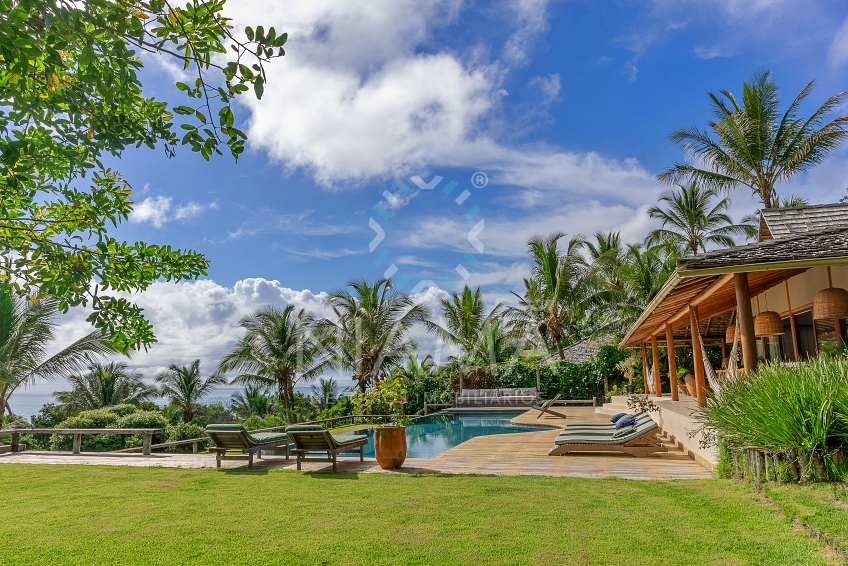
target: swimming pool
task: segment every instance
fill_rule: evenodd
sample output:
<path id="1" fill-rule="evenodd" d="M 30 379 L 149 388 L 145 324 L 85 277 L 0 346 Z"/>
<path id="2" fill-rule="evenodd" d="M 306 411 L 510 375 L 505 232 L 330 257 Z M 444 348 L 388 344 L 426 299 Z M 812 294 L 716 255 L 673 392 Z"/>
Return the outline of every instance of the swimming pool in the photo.
<path id="1" fill-rule="evenodd" d="M 558 427 L 525 425 L 513 423 L 509 421 L 524 411 L 517 412 L 479 413 L 469 413 L 442 415 L 432 415 L 415 419 L 414 424 L 406 426 L 407 446 L 407 458 L 430 458 L 475 437 L 480 436 L 550 430 Z M 357 431 L 358 434 L 367 434 L 369 438 L 364 454 L 368 457 L 374 457 L 373 427 Z"/>

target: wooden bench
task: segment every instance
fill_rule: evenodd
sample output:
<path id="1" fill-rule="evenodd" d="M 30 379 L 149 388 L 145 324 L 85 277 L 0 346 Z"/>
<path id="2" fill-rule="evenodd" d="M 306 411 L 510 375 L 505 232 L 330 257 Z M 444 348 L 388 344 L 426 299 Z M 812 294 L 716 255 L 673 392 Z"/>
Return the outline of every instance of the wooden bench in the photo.
<path id="1" fill-rule="evenodd" d="M 117 429 L 113 428 L 105 429 L 66 429 L 44 428 L 30 428 L 25 429 L 14 429 L 0 430 L 0 435 L 11 434 L 11 452 L 19 452 L 20 440 L 20 434 L 24 433 L 29 434 L 62 434 L 73 435 L 73 441 L 72 454 L 79 454 L 81 446 L 81 438 L 83 434 L 113 434 L 134 435 L 139 434 L 143 435 L 142 453 L 146 456 L 150 456 L 150 449 L 153 435 L 164 432 L 164 428 L 147 428 Z"/>

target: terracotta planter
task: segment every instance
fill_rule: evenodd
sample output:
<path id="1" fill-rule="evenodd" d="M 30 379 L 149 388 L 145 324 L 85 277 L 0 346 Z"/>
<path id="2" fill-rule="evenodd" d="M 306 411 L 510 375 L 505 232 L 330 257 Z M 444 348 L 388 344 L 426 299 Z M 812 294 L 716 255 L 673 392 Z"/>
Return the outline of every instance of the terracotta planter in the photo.
<path id="1" fill-rule="evenodd" d="M 401 467 L 406 458 L 407 448 L 405 426 L 378 426 L 374 428 L 374 436 L 375 456 L 381 468 L 386 469 L 393 469 Z"/>

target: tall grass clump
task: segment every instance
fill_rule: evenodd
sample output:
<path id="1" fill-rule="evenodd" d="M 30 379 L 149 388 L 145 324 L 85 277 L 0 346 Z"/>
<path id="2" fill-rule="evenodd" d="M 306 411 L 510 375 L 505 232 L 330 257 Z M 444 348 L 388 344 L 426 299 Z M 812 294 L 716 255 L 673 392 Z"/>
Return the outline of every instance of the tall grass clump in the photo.
<path id="1" fill-rule="evenodd" d="M 720 396 L 711 398 L 697 416 L 701 424 L 716 431 L 726 449 L 725 453 L 737 475 L 768 479 L 772 477 L 801 481 L 814 478 L 818 481 L 846 476 L 845 454 L 848 443 L 848 357 L 821 356 L 796 365 L 778 364 L 763 364 L 757 372 L 724 382 Z"/>

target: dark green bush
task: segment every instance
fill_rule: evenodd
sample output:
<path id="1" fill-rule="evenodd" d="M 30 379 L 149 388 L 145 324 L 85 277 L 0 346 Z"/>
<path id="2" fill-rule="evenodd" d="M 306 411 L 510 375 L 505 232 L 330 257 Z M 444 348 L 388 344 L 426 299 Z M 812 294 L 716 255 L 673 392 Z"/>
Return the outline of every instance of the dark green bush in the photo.
<path id="1" fill-rule="evenodd" d="M 125 404 L 82 412 L 76 416 L 68 418 L 57 424 L 54 428 L 163 428 L 167 425 L 167 421 L 161 413 L 152 411 L 140 411 L 138 406 Z M 81 449 L 85 451 L 109 451 L 141 445 L 142 441 L 142 435 L 82 435 Z M 73 440 L 72 435 L 52 435 L 49 444 L 50 449 L 66 451 L 71 449 Z M 154 435 L 153 443 L 164 441 L 164 434 Z"/>
<path id="2" fill-rule="evenodd" d="M 244 428 L 248 430 L 253 430 L 284 426 L 288 424 L 287 420 L 284 417 L 272 414 L 264 417 L 260 417 L 256 415 L 249 417 L 243 424 Z"/>
<path id="3" fill-rule="evenodd" d="M 316 420 L 328 419 L 338 417 L 345 416 L 353 414 L 353 404 L 350 396 L 342 396 L 337 400 L 336 404 L 332 407 L 323 411 L 317 416 Z"/>
<path id="4" fill-rule="evenodd" d="M 117 428 L 164 428 L 168 426 L 168 420 L 161 412 L 155 411 L 139 411 L 120 418 L 117 424 Z M 125 447 L 141 446 L 143 442 L 143 435 L 131 435 L 125 437 Z M 166 438 L 166 433 L 153 434 L 152 442 L 155 444 L 165 442 Z"/>
<path id="5" fill-rule="evenodd" d="M 175 425 L 169 425 L 166 429 L 166 438 L 165 442 L 173 442 L 198 438 L 207 438 L 206 432 L 204 427 L 194 423 L 179 423 Z M 185 453 L 190 453 L 194 450 L 192 444 L 187 444 L 183 445 L 166 448 L 166 452 Z M 198 444 L 198 450 L 202 450 L 209 444 L 208 440 Z"/>

